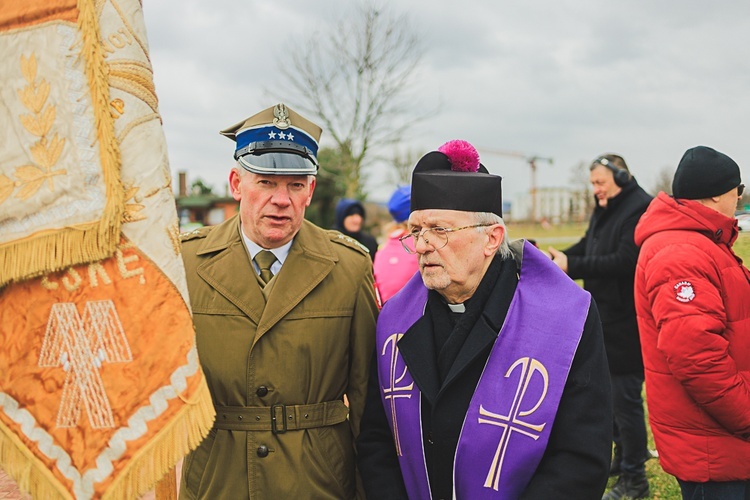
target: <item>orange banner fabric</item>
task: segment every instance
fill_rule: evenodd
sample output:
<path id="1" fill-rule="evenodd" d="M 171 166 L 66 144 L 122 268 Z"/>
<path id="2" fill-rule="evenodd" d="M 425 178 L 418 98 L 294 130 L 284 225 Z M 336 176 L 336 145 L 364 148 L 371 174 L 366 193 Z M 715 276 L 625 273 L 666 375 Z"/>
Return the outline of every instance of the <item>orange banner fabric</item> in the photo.
<path id="1" fill-rule="evenodd" d="M 0 8 L 0 30 L 11 29 L 42 23 L 55 20 L 62 20 L 75 23 L 78 13 L 76 0 L 24 0 L 22 1 L 10 1 L 4 2 L 1 10 Z"/>
<path id="2" fill-rule="evenodd" d="M 206 423 L 212 421 L 213 411 L 191 337 L 184 334 L 192 330 L 192 319 L 174 285 L 133 245 L 124 242 L 111 259 L 11 285 L 0 296 L 0 420 L 2 456 L 9 456 L 13 463 L 2 463 L 24 488 L 47 498 L 72 496 L 76 498 L 132 497 L 145 492 L 203 437 Z M 35 478 L 18 477 L 17 469 L 36 467 Z"/>

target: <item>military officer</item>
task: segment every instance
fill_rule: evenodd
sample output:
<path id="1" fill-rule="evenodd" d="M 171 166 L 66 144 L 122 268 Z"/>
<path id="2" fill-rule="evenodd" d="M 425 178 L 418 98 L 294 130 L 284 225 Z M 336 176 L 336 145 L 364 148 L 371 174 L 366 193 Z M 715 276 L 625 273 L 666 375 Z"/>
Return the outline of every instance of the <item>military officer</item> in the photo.
<path id="1" fill-rule="evenodd" d="M 229 174 L 230 193 L 239 203 L 239 213 L 221 224 L 185 234 L 182 246 L 201 364 L 211 389 L 217 420 L 207 439 L 185 459 L 180 498 L 353 498 L 362 494 L 355 468 L 354 445 L 364 404 L 370 356 L 373 350 L 377 308 L 374 292 L 371 259 L 358 243 L 334 231 L 324 230 L 304 219 L 305 208 L 310 204 L 316 184 L 318 142 L 322 129 L 285 105 L 280 103 L 220 132 L 237 143 L 234 154 L 236 164 Z"/>

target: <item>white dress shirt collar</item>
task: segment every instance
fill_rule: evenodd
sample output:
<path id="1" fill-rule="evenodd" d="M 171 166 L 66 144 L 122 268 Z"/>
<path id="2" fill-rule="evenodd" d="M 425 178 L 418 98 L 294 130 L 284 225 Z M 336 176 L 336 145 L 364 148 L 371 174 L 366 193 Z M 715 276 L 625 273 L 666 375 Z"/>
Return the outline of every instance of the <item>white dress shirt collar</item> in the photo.
<path id="1" fill-rule="evenodd" d="M 245 246 L 252 261 L 255 272 L 259 274 L 260 270 L 258 266 L 253 259 L 254 259 L 255 255 L 262 250 L 268 250 L 272 252 L 277 259 L 271 267 L 271 271 L 275 276 L 279 272 L 284 262 L 288 256 L 290 249 L 294 239 L 280 247 L 272 249 L 265 249 L 248 238 L 241 229 L 240 230 Z"/>

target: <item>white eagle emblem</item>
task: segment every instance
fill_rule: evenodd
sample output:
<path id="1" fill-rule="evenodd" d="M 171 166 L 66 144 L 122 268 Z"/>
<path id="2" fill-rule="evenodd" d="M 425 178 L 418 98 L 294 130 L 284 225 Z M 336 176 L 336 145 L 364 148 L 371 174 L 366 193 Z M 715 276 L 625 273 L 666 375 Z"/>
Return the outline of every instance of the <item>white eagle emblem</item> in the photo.
<path id="1" fill-rule="evenodd" d="M 283 103 L 280 103 L 275 106 L 273 111 L 274 117 L 273 122 L 276 127 L 280 129 L 284 130 L 290 127 L 291 123 L 288 111 L 286 107 Z M 283 139 L 283 135 L 280 137 Z"/>
<path id="2" fill-rule="evenodd" d="M 691 301 L 696 297 L 692 283 L 688 281 L 679 281 L 674 287 L 676 294 L 676 299 L 681 302 L 686 303 Z"/>

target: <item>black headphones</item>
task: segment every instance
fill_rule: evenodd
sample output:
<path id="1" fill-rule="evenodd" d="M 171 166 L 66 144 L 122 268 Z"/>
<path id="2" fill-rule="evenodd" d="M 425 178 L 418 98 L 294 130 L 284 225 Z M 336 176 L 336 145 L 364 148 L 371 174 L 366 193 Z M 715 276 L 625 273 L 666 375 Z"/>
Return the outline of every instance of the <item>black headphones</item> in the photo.
<path id="1" fill-rule="evenodd" d="M 619 187 L 625 186 L 630 180 L 630 175 L 628 171 L 624 169 L 619 168 L 611 161 L 605 157 L 599 157 L 593 162 L 601 165 L 609 169 L 613 172 L 615 184 Z"/>

